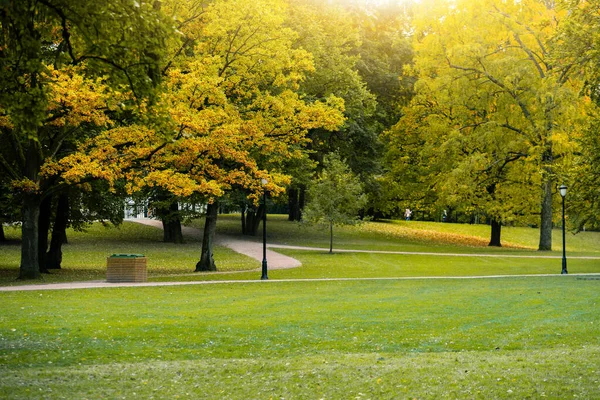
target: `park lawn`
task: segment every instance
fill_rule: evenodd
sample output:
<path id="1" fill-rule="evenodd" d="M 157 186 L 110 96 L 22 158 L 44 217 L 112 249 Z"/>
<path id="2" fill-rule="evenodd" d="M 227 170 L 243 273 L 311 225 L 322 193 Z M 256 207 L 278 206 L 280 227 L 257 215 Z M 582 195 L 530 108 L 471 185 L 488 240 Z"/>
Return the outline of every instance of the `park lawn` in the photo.
<path id="1" fill-rule="evenodd" d="M 451 277 L 542 274 L 560 274 L 562 269 L 561 258 L 527 258 L 498 256 L 494 257 L 483 257 L 475 255 L 459 256 L 363 253 L 347 253 L 339 252 L 330 254 L 326 251 L 321 252 L 283 249 L 276 250 L 301 261 L 302 267 L 298 268 L 277 270 L 272 269 L 267 273 L 270 279 L 300 279 L 361 278 L 430 277 Z M 259 271 L 243 271 L 224 274 L 207 274 L 160 276 L 151 280 L 169 282 L 176 281 L 241 280 L 255 280 L 261 276 Z M 590 259 L 570 258 L 568 262 L 568 269 L 570 274 L 593 274 L 600 275 L 600 258 Z"/>
<path id="2" fill-rule="evenodd" d="M 334 228 L 334 249 L 347 249 L 449 253 L 470 253 L 503 254 L 510 253 L 535 255 L 540 254 L 537 250 L 539 239 L 539 229 L 526 227 L 502 227 L 503 248 L 489 247 L 490 229 L 488 225 L 478 225 L 394 220 L 386 221 L 368 222 L 354 226 L 340 226 Z M 269 243 L 312 247 L 329 248 L 329 232 L 326 227 L 312 226 L 301 223 L 287 221 L 287 215 L 269 215 L 267 223 L 267 239 Z M 600 256 L 600 232 L 581 232 L 577 233 L 567 232 L 567 251 L 573 256 Z M 241 231 L 240 215 L 219 215 L 217 229 L 220 233 L 239 236 Z M 546 255 L 562 255 L 562 238 L 560 229 L 555 229 L 553 233 L 553 251 L 540 253 Z M 203 220 L 191 221 L 192 226 L 199 228 L 203 226 Z M 244 237 L 258 241 L 262 240 L 260 233 L 257 237 Z"/>
<path id="3" fill-rule="evenodd" d="M 303 399 L 383 399 L 414 398 L 425 399 L 598 398 L 600 394 L 600 280 L 570 276 L 516 278 L 317 281 L 235 283 L 169 287 L 101 289 L 0 293 L 0 398 L 20 399 L 51 398 L 108 398 Z"/>
<path id="4" fill-rule="evenodd" d="M 507 227 L 502 231 L 516 243 L 513 247 L 491 248 L 486 245 L 489 227 L 482 225 L 467 225 L 404 221 L 368 222 L 360 226 L 336 227 L 334 246 L 336 254 L 280 249 L 276 250 L 301 260 L 303 266 L 299 269 L 269 272 L 270 279 L 308 279 L 334 277 L 374 277 L 447 276 L 556 273 L 560 268 L 560 251 L 540 253 L 534 250 L 537 229 Z M 68 231 L 69 244 L 64 247 L 63 269 L 42 277 L 44 283 L 96 280 L 104 280 L 106 276 L 106 258 L 115 253 L 142 253 L 148 257 L 148 273 L 150 281 L 223 280 L 256 279 L 260 262 L 223 247 L 215 246 L 215 259 L 220 273 L 193 273 L 198 260 L 201 246 L 199 237 L 186 237 L 186 243 L 179 245 L 163 243 L 160 229 L 125 221 L 120 227 L 106 227 L 99 223 L 93 225 L 85 232 Z M 285 216 L 270 214 L 268 222 L 268 243 L 273 244 L 287 244 L 328 248 L 328 234 L 326 230 L 287 221 Z M 574 273 L 600 273 L 600 259 L 578 259 L 574 257 L 585 256 L 600 257 L 600 232 L 582 232 L 576 235 L 569 234 L 569 272 Z M 13 242 L 0 246 L 0 285 L 18 285 L 30 282 L 17 282 L 20 248 L 17 241 L 20 232 L 15 228 L 9 228 L 6 233 Z M 239 215 L 220 215 L 218 222 L 218 232 L 241 237 Z M 342 249 L 464 254 L 473 256 L 463 257 L 366 253 L 340 253 Z M 481 254 L 493 254 L 504 257 L 490 258 L 475 257 Z M 193 221 L 192 226 L 201 227 L 203 221 Z M 260 241 L 261 235 L 244 239 Z M 554 238 L 560 237 L 560 231 L 555 231 Z M 515 255 L 536 258 L 514 258 Z M 558 258 L 539 258 L 551 255 Z M 555 249 L 560 249 L 560 245 L 555 244 Z"/>
<path id="5" fill-rule="evenodd" d="M 185 244 L 162 243 L 162 231 L 153 227 L 125 221 L 120 227 L 105 226 L 99 223 L 93 224 L 84 232 L 68 231 L 69 244 L 63 246 L 63 268 L 42 276 L 43 283 L 65 282 L 106 279 L 106 259 L 112 254 L 144 254 L 148 259 L 148 277 L 192 274 L 200 257 L 201 243 L 197 237 L 186 237 Z M 15 285 L 32 283 L 27 281 L 16 282 L 20 259 L 20 243 L 16 240 L 21 236 L 16 228 L 8 228 L 7 235 L 10 240 L 9 244 L 0 245 L 0 285 Z M 219 263 L 220 271 L 231 271 L 255 269 L 261 267 L 259 262 L 222 246 L 215 246 L 215 258 Z"/>

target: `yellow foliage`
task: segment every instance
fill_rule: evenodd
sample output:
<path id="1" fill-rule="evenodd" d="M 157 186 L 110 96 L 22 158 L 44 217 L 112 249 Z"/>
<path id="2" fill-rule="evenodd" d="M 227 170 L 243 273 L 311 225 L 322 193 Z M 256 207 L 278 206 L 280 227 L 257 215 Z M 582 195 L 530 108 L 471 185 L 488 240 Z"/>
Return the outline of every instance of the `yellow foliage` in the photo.
<path id="1" fill-rule="evenodd" d="M 12 129 L 14 128 L 9 116 L 4 115 L 0 115 L 0 128 L 5 128 Z M 2 114 L 2 110 L 0 108 L 0 114 Z"/>
<path id="2" fill-rule="evenodd" d="M 13 190 L 24 193 L 38 193 L 40 190 L 39 182 L 35 182 L 27 178 L 23 178 L 19 180 L 15 180 L 11 181 L 11 185 Z"/>
<path id="3" fill-rule="evenodd" d="M 83 71 L 84 67 L 69 66 L 57 70 L 48 65 L 47 77 L 50 81 L 49 87 L 50 91 L 48 105 L 48 116 L 49 124 L 58 127 L 77 127 L 83 123 L 91 123 L 98 126 L 106 126 L 110 121 L 105 111 L 110 107 L 109 96 L 115 101 L 118 93 L 110 93 L 100 77 L 94 80 L 84 77 Z"/>
<path id="4" fill-rule="evenodd" d="M 300 147 L 307 143 L 307 130 L 318 128 L 335 129 L 344 123 L 342 99 L 331 97 L 325 102 L 306 103 L 296 91 L 305 74 L 314 70 L 312 56 L 304 50 L 292 48 L 297 35 L 285 25 L 286 2 L 279 0 L 224 0 L 207 4 L 193 1 L 166 0 L 163 9 L 177 25 L 178 34 L 169 40 L 169 53 L 173 56 L 164 75 L 158 105 L 139 112 L 147 115 L 147 126 L 138 125 L 111 128 L 82 144 L 77 152 L 66 157 L 57 163 L 46 163 L 43 173 L 50 175 L 62 174 L 64 181 L 75 183 L 91 179 L 104 179 L 112 184 L 119 179 L 127 180 L 127 190 L 131 192 L 146 187 L 163 187 L 179 197 L 200 194 L 209 198 L 219 197 L 234 187 L 247 189 L 256 200 L 264 188 L 260 183 L 262 178 L 268 178 L 268 189 L 272 196 L 282 193 L 290 178 L 278 170 L 282 162 L 301 155 Z M 76 68 L 58 72 L 52 70 L 53 88 L 52 110 L 55 114 L 55 124 L 80 124 L 85 121 L 107 126 L 111 123 L 100 110 L 113 107 L 120 102 L 111 98 L 125 97 L 129 94 L 109 93 L 100 79 L 93 81 L 84 79 Z M 58 114 L 64 107 L 72 110 L 70 120 Z"/>

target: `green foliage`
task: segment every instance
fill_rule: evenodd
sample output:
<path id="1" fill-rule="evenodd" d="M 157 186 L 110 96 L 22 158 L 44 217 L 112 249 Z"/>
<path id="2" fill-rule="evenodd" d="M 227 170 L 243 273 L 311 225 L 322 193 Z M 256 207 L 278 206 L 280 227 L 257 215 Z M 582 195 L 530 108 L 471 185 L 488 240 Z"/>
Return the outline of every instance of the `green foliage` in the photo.
<path id="1" fill-rule="evenodd" d="M 570 186 L 566 201 L 570 226 L 577 230 L 588 229 L 600 229 L 600 191 L 600 161 L 598 157 L 600 153 L 599 115 L 597 107 L 600 102 L 599 81 L 600 83 L 600 70 L 598 61 L 600 54 L 600 34 L 599 36 L 600 19 L 597 11 L 600 4 L 597 0 L 591 1 L 567 1 L 563 6 L 569 11 L 569 17 L 561 27 L 556 38 L 557 58 L 561 59 L 564 65 L 574 68 L 582 73 L 586 80 L 584 94 L 589 95 L 595 106 L 589 105 L 586 116 L 589 121 L 588 127 L 576 139 L 579 146 L 579 152 L 571 161 L 568 177 L 562 179 Z"/>
<path id="2" fill-rule="evenodd" d="M 436 202 L 439 206 L 483 211 L 493 219 L 509 222 L 519 220 L 526 222 L 532 217 L 541 215 L 540 249 L 548 250 L 551 242 L 553 192 L 562 171 L 566 169 L 570 157 L 577 149 L 574 139 L 587 126 L 582 110 L 586 110 L 586 98 L 580 95 L 583 81 L 555 57 L 553 42 L 559 23 L 565 15 L 547 2 L 531 0 L 527 4 L 487 2 L 440 2 L 423 4 L 420 17 L 416 18 L 414 72 L 418 78 L 415 97 L 405 111 L 406 115 L 390 133 L 389 174 L 385 179 L 390 185 L 390 198 L 427 206 L 427 202 Z"/>
<path id="3" fill-rule="evenodd" d="M 569 219 L 567 225 L 578 231 L 587 229 L 590 230 L 600 230 L 600 121 L 598 114 L 596 114 L 589 129 L 582 136 L 579 141 L 581 152 L 574 160 L 568 179 L 569 186 L 566 199 L 567 212 Z"/>
<path id="4" fill-rule="evenodd" d="M 108 126 L 112 118 L 126 110 L 135 109 L 153 101 L 166 41 L 170 27 L 152 1 L 111 0 L 107 2 L 50 0 L 41 2 L 25 0 L 21 1 L 3 1 L 0 5 L 0 71 L 0 168 L 4 182 L 18 195 L 14 197 L 22 207 L 23 247 L 20 277 L 35 278 L 39 276 L 37 235 L 39 207 L 43 198 L 64 188 L 58 178 L 58 162 L 75 148 L 80 140 Z M 88 165 L 84 162 L 77 165 L 76 170 Z"/>
<path id="5" fill-rule="evenodd" d="M 365 206 L 366 201 L 360 181 L 350 170 L 346 164 L 337 153 L 331 153 L 325 157 L 323 170 L 319 179 L 308 188 L 308 202 L 305 211 L 305 218 L 307 222 L 341 225 L 353 224 L 358 222 L 358 212 Z"/>
<path id="6" fill-rule="evenodd" d="M 330 232 L 330 254 L 333 250 L 333 226 L 353 224 L 359 222 L 358 212 L 366 205 L 367 200 L 361 182 L 350 170 L 345 162 L 341 160 L 338 153 L 331 153 L 325 157 L 323 170 L 319 179 L 308 187 L 308 202 L 304 211 L 304 220 L 309 223 L 319 223 L 328 225 Z"/>
<path id="7" fill-rule="evenodd" d="M 311 157 L 315 160 L 321 162 L 325 154 L 337 151 L 347 162 L 350 167 L 361 179 L 367 190 L 374 186 L 373 175 L 379 172 L 380 157 L 382 152 L 382 147 L 378 137 L 382 129 L 376 118 L 378 99 L 371 91 L 359 68 L 361 58 L 360 54 L 362 38 L 365 34 L 362 29 L 363 24 L 369 24 L 370 17 L 359 13 L 353 13 L 342 5 L 331 2 L 295 0 L 291 2 L 292 16 L 289 21 L 293 29 L 298 32 L 298 45 L 310 52 L 314 60 L 315 69 L 301 84 L 300 89 L 308 98 L 323 99 L 331 95 L 342 98 L 345 106 L 345 124 L 334 131 L 319 129 L 311 130 L 309 148 L 312 152 Z"/>

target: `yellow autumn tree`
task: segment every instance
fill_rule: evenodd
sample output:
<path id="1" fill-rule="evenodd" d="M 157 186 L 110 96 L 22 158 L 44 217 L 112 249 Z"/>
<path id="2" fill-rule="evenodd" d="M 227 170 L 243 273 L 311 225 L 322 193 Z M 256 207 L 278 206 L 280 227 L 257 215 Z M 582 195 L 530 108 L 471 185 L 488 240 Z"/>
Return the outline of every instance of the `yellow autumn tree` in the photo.
<path id="1" fill-rule="evenodd" d="M 130 104 L 150 96 L 164 45 L 163 41 L 167 28 L 156 9 L 148 1 L 111 0 L 104 2 L 88 1 L 66 2 L 58 0 L 36 1 L 25 0 L 0 3 L 0 30 L 0 121 L 0 168 L 2 172 L 3 187 L 10 187 L 21 211 L 22 227 L 22 247 L 19 277 L 23 279 L 39 277 L 39 217 L 41 203 L 61 185 L 51 171 L 56 171 L 57 163 L 65 153 L 65 145 L 73 143 L 82 138 L 94 127 L 102 127 L 108 123 L 107 113 L 115 105 L 110 98 L 118 99 L 120 95 L 108 96 L 108 92 L 114 90 L 131 94 Z"/>
<path id="2" fill-rule="evenodd" d="M 177 34 L 168 41 L 171 58 L 163 72 L 163 83 L 159 106 L 148 109 L 147 124 L 110 129 L 81 146 L 80 151 L 62 160 L 63 177 L 68 180 L 84 179 L 88 176 L 127 180 L 129 191 L 136 191 L 146 187 L 162 188 L 179 197 L 198 195 L 208 199 L 207 223 L 201 261 L 196 269 L 213 269 L 212 248 L 218 198 L 235 187 L 247 190 L 251 198 L 256 200 L 263 189 L 261 179 L 268 179 L 267 190 L 275 196 L 283 192 L 289 178 L 281 168 L 283 160 L 301 156 L 308 130 L 317 128 L 334 129 L 343 123 L 343 101 L 332 96 L 324 101 L 308 102 L 298 94 L 299 84 L 306 73 L 314 68 L 311 55 L 302 49 L 294 48 L 295 32 L 285 27 L 286 3 L 281 0 L 220 0 L 208 4 L 195 1 L 164 1 L 162 11 L 176 23 Z"/>

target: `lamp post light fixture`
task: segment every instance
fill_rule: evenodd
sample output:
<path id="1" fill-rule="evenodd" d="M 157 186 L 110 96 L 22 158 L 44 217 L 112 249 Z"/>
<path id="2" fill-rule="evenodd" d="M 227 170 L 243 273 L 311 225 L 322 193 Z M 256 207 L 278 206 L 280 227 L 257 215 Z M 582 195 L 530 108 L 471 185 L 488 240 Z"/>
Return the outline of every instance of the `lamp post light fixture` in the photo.
<path id="1" fill-rule="evenodd" d="M 262 271 L 261 280 L 268 280 L 268 272 L 266 250 L 266 225 L 267 203 L 266 201 L 267 197 L 267 192 L 266 185 L 268 182 L 268 180 L 262 177 L 261 182 L 263 186 L 263 202 L 264 208 L 262 224 L 263 224 L 263 250 Z"/>
<path id="2" fill-rule="evenodd" d="M 562 238 L 563 248 L 562 265 L 562 269 L 561 274 L 568 274 L 567 268 L 566 251 L 566 244 L 565 221 L 565 199 L 567 192 L 567 186 L 563 184 L 559 187 L 559 191 L 562 198 Z"/>

